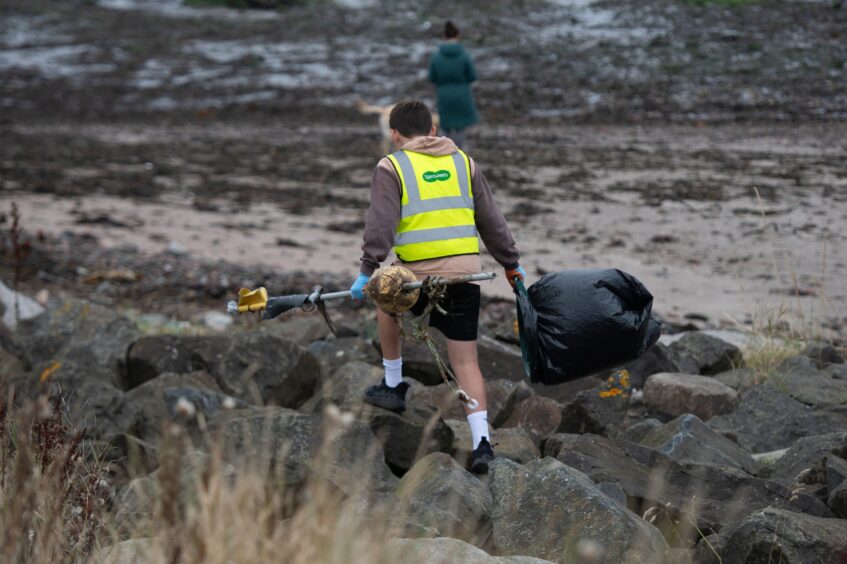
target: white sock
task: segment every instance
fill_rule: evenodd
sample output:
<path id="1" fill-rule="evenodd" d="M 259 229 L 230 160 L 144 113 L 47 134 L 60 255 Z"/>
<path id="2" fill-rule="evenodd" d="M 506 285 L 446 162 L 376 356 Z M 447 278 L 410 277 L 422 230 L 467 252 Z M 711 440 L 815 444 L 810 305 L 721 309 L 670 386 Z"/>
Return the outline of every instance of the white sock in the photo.
<path id="1" fill-rule="evenodd" d="M 472 448 L 475 449 L 478 447 L 480 442 L 483 437 L 487 439 L 489 438 L 489 430 L 487 418 L 487 410 L 473 412 L 467 416 L 467 418 L 472 434 Z"/>
<path id="2" fill-rule="evenodd" d="M 385 369 L 384 377 L 387 386 L 391 388 L 397 387 L 402 381 L 402 357 L 392 360 L 390 360 L 383 358 L 383 365 Z"/>

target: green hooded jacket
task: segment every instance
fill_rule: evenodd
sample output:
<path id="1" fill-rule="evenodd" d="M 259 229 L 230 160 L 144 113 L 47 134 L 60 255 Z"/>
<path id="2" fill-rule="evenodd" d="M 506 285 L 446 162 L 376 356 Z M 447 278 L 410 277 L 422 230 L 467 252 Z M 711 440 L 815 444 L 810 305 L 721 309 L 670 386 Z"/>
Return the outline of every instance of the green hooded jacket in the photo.
<path id="1" fill-rule="evenodd" d="M 437 87 L 437 102 L 441 128 L 445 130 L 452 129 L 464 129 L 478 122 L 478 114 L 474 103 L 470 85 L 477 77 L 472 59 L 459 42 L 448 42 L 440 45 L 439 50 L 432 55 L 429 66 L 429 80 Z"/>

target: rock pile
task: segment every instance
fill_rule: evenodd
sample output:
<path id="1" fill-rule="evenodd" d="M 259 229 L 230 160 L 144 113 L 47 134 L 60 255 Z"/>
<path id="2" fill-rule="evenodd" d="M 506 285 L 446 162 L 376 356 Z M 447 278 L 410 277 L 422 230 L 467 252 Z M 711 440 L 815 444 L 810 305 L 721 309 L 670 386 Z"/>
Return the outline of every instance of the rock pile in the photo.
<path id="1" fill-rule="evenodd" d="M 400 415 L 363 404 L 360 393 L 382 377 L 378 354 L 353 330 L 336 339 L 303 317 L 247 330 L 212 335 L 142 334 L 133 321 L 108 308 L 67 299 L 22 324 L 2 341 L 3 383 L 22 401 L 44 394 L 63 397 L 68 417 L 125 464 L 113 477 L 120 488 L 114 510 L 127 530 L 153 510 L 167 426 L 177 423 L 194 446 L 182 463 L 186 497 L 218 444 L 222 461 L 233 477 L 249 468 L 264 467 L 277 487 L 291 492 L 291 504 L 306 503 L 303 484 L 319 480 L 344 500 L 340 510 L 364 527 L 382 519 L 397 533 L 385 547 L 401 561 L 528 562 L 709 562 L 722 558 L 724 562 L 837 562 L 847 554 L 847 383 L 839 350 L 817 345 L 786 361 L 760 383 L 746 376 L 741 350 L 712 336 L 692 332 L 669 346 L 659 345 L 629 367 L 633 389 L 610 395 L 597 378 L 550 391 L 523 383 L 519 350 L 512 342 L 483 341 L 491 434 L 498 456 L 486 478 L 466 471 L 471 441 L 462 410 L 424 355 L 408 354 L 413 373 L 406 411 Z M 129 541 L 114 547 L 118 554 L 142 545 Z"/>

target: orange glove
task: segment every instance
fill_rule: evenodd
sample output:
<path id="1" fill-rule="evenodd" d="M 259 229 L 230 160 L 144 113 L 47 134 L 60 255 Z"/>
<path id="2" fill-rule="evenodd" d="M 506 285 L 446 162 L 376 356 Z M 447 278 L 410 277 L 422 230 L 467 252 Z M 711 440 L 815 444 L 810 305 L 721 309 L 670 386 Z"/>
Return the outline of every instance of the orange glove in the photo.
<path id="1" fill-rule="evenodd" d="M 524 269 L 519 265 L 517 268 L 509 270 L 508 268 L 506 271 L 506 276 L 509 283 L 514 289 L 515 286 L 515 278 L 519 278 L 525 282 L 526 278 L 526 273 Z"/>

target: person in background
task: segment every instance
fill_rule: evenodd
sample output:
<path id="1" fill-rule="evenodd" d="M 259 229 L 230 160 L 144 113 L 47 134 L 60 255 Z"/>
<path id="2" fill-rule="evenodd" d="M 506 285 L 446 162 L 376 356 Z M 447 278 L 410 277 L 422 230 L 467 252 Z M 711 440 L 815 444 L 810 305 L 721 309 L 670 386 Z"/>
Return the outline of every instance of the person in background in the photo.
<path id="1" fill-rule="evenodd" d="M 444 35 L 445 41 L 432 56 L 429 65 L 429 79 L 437 88 L 437 104 L 442 132 L 460 148 L 465 147 L 465 130 L 479 121 L 470 85 L 477 79 L 472 58 L 466 51 L 460 42 L 460 31 L 452 22 L 446 21 Z"/>
<path id="2" fill-rule="evenodd" d="M 437 137 L 430 110 L 419 100 L 398 103 L 391 112 L 389 122 L 391 136 L 397 151 L 380 160 L 373 173 L 370 204 L 364 232 L 360 273 L 351 287 L 353 298 L 364 299 L 363 291 L 371 276 L 393 249 L 401 264 L 421 279 L 431 275 L 449 278 L 478 273 L 481 269 L 479 237 L 493 257 L 506 271 L 507 280 L 514 285 L 516 277 L 524 280 L 526 273 L 519 265 L 520 256 L 508 225 L 478 164 L 446 137 Z M 446 337 L 449 360 L 460 386 L 480 404 L 475 408 L 465 407 L 473 443 L 471 471 L 485 474 L 494 454 L 489 438 L 485 385 L 478 361 L 477 343 L 480 306 L 480 287 L 474 283 L 448 285 L 443 305 L 445 312 L 433 311 L 428 322 Z M 400 329 L 392 315 L 377 309 L 377 317 L 385 371 L 383 381 L 365 391 L 364 402 L 397 412 L 405 411 L 405 397 L 409 384 L 403 381 Z M 411 309 L 413 315 L 421 315 L 428 301 L 424 294 Z"/>

